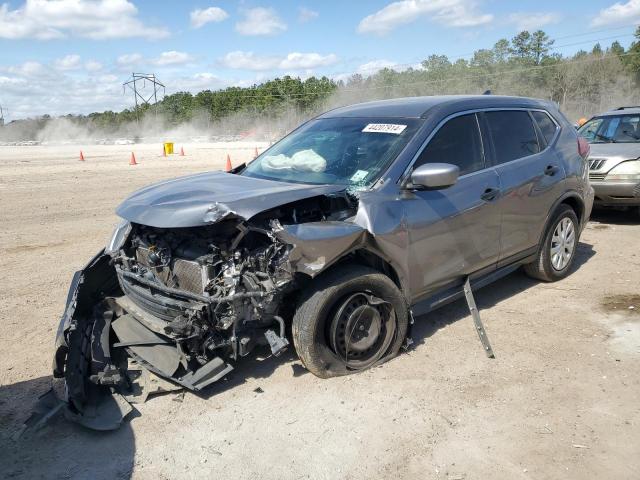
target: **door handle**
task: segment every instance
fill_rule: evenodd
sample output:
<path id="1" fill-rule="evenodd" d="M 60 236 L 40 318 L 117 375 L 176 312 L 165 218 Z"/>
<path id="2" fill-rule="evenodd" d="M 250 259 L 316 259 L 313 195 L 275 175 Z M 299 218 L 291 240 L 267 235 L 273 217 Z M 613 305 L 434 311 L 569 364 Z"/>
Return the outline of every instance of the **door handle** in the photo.
<path id="1" fill-rule="evenodd" d="M 488 188 L 481 194 L 480 198 L 485 201 L 489 202 L 495 200 L 498 196 L 500 192 L 500 190 L 495 188 Z"/>
<path id="2" fill-rule="evenodd" d="M 545 175 L 552 176 L 559 171 L 559 167 L 551 165 L 549 165 L 545 168 L 544 173 Z"/>

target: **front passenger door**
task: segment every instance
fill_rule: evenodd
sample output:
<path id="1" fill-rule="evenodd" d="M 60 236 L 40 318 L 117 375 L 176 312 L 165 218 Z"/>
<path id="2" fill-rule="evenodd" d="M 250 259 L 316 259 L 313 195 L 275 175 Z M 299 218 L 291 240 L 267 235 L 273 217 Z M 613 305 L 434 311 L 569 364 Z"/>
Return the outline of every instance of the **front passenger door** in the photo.
<path id="1" fill-rule="evenodd" d="M 500 195 L 499 177 L 494 169 L 486 167 L 477 114 L 467 114 L 450 119 L 435 134 L 417 158 L 413 168 L 428 163 L 448 163 L 457 165 L 460 169 L 460 176 L 456 184 L 446 189 L 427 191 L 412 191 L 405 194 L 403 200 L 407 217 L 407 228 L 410 242 L 409 259 L 411 283 L 418 299 L 427 296 L 439 287 L 462 280 L 466 275 L 496 264 L 500 251 L 500 230 L 501 216 L 497 200 Z"/>

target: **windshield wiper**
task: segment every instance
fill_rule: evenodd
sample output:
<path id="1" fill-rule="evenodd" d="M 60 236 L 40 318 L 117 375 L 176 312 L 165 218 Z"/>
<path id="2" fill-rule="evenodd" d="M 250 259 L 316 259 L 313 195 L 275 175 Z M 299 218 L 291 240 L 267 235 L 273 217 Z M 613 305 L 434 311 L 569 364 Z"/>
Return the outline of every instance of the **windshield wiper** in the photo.
<path id="1" fill-rule="evenodd" d="M 606 142 L 612 143 L 616 143 L 616 142 L 613 138 L 607 137 L 601 134 L 596 133 L 595 136 L 596 137 Z"/>

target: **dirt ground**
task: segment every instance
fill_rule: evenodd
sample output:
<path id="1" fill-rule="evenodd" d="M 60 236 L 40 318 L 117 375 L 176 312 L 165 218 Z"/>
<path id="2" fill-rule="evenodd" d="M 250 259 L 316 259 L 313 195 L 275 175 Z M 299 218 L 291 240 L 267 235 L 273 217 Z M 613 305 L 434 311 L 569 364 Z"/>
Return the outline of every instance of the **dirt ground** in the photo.
<path id="1" fill-rule="evenodd" d="M 252 156 L 254 145 L 184 145 L 186 156 L 161 157 L 161 146 L 0 147 L 0 478 L 188 478 L 333 479 L 337 478 L 536 479 L 640 479 L 640 249 L 640 220 L 626 213 L 599 212 L 585 230 L 580 243 L 575 271 L 564 281 L 554 284 L 536 283 L 518 272 L 478 292 L 476 298 L 497 358 L 485 358 L 463 302 L 455 303 L 418 320 L 414 330 L 415 347 L 387 364 L 358 375 L 322 381 L 304 370 L 293 352 L 283 358 L 255 358 L 242 363 L 229 378 L 198 395 L 171 393 L 149 399 L 121 429 L 106 433 L 92 432 L 60 419 L 35 434 L 15 437 L 39 395 L 49 390 L 54 336 L 72 274 L 103 246 L 116 221 L 113 210 L 129 192 L 159 179 L 223 167 L 227 151 L 235 164 Z M 127 165 L 133 149 L 140 165 Z M 87 161 L 77 161 L 80 147 Z"/>

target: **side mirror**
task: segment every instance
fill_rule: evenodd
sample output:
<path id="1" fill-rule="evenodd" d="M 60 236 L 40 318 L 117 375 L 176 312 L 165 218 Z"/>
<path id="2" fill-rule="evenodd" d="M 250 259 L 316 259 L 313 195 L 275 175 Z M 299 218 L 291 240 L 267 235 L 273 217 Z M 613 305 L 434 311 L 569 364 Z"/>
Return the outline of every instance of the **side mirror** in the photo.
<path id="1" fill-rule="evenodd" d="M 442 163 L 428 163 L 420 166 L 412 171 L 410 178 L 409 188 L 431 190 L 447 188 L 455 184 L 459 176 L 460 170 L 458 166 L 452 164 Z"/>

